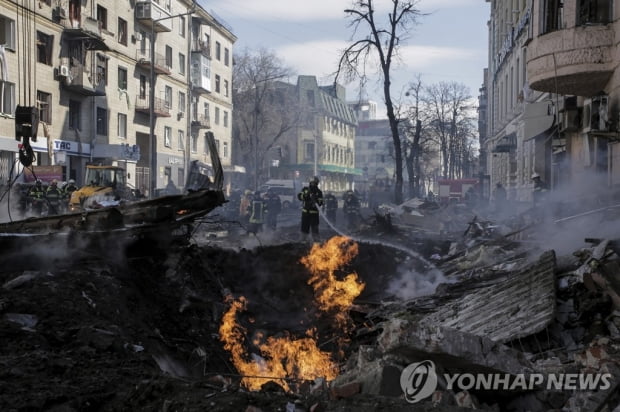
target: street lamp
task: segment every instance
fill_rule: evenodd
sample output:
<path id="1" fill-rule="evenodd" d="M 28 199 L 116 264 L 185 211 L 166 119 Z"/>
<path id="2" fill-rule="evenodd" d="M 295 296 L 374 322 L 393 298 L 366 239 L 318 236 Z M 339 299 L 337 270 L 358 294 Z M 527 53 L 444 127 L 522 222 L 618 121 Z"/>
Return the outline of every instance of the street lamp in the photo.
<path id="1" fill-rule="evenodd" d="M 155 115 L 154 111 L 155 101 L 155 83 L 156 79 L 154 65 L 155 67 L 155 23 L 166 20 L 178 17 L 190 15 L 194 13 L 196 8 L 196 0 L 194 0 L 191 10 L 185 13 L 164 17 L 157 19 L 152 19 L 151 24 L 150 57 L 150 80 L 149 111 L 149 140 L 151 148 L 151 167 L 151 183 L 150 198 L 154 198 L 157 184 L 157 144 L 154 131 L 155 127 Z"/>

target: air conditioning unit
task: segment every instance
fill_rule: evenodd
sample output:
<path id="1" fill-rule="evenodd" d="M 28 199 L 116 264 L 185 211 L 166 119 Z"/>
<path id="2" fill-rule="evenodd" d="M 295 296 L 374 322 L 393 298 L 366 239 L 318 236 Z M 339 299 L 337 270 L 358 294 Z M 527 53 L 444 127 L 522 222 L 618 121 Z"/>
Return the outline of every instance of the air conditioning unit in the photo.
<path id="1" fill-rule="evenodd" d="M 609 125 L 608 111 L 609 105 L 609 97 L 606 95 L 599 95 L 585 100 L 583 111 L 583 119 L 582 123 L 583 127 L 583 132 L 603 132 L 608 131 Z"/>
<path id="2" fill-rule="evenodd" d="M 184 112 L 178 112 L 177 115 L 177 117 L 179 120 L 183 118 L 184 116 Z"/>
<path id="3" fill-rule="evenodd" d="M 59 68 L 58 73 L 59 76 L 64 77 L 69 77 L 70 73 L 69 66 L 65 65 L 61 65 Z"/>
<path id="4" fill-rule="evenodd" d="M 66 19 L 66 17 L 67 13 L 65 8 L 61 7 L 57 7 L 54 9 L 54 13 L 57 19 Z"/>

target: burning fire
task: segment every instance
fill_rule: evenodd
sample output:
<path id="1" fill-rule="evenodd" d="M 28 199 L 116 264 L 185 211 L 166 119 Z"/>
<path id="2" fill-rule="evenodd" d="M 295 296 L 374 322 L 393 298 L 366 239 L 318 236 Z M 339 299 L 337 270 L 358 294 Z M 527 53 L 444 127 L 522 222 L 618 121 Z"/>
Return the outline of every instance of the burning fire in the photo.
<path id="1" fill-rule="evenodd" d="M 332 381 L 337 375 L 337 366 L 330 360 L 330 354 L 319 350 L 317 344 L 316 331 L 312 329 L 308 330 L 305 338 L 295 339 L 288 337 L 269 337 L 264 341 L 262 335 L 258 335 L 253 342 L 260 350 L 260 356 L 252 355 L 254 359 L 250 361 L 246 355 L 246 349 L 244 343 L 247 333 L 246 329 L 237 323 L 236 314 L 246 308 L 246 300 L 243 296 L 236 300 L 229 296 L 228 300 L 231 305 L 228 311 L 224 314 L 219 331 L 221 339 L 224 343 L 224 349 L 231 353 L 233 362 L 239 373 L 243 375 L 242 384 L 250 390 L 259 390 L 263 384 L 278 378 L 284 378 L 278 382 L 285 390 L 290 391 L 287 379 L 311 380 L 321 377 Z"/>
<path id="2" fill-rule="evenodd" d="M 338 372 L 337 365 L 332 361 L 330 353 L 321 351 L 318 347 L 316 329 L 312 328 L 306 331 L 306 337 L 296 338 L 289 336 L 265 338 L 263 334 L 256 334 L 252 342 L 261 353 L 248 356 L 246 347 L 247 331 L 237 320 L 237 314 L 246 309 L 247 301 L 243 296 L 235 300 L 229 296 L 226 301 L 230 304 L 229 310 L 223 316 L 219 331 L 220 337 L 225 349 L 231 353 L 232 360 L 239 373 L 243 375 L 242 384 L 250 390 L 259 390 L 263 384 L 275 379 L 285 390 L 290 391 L 289 380 L 312 380 L 322 377 L 329 381 L 334 379 Z M 348 263 L 358 254 L 358 245 L 346 237 L 334 237 L 322 245 L 314 245 L 308 255 L 300 260 L 309 269 L 312 275 L 307 283 L 313 287 L 317 304 L 322 311 L 335 316 L 338 325 L 344 327 L 348 319 L 347 311 L 351 306 L 354 300 L 364 289 L 364 283 L 358 281 L 357 273 L 350 273 L 341 280 L 336 278 L 335 272 Z"/>
<path id="3" fill-rule="evenodd" d="M 312 275 L 308 282 L 313 288 L 315 292 L 315 298 L 319 307 L 323 311 L 335 314 L 336 321 L 339 326 L 344 326 L 348 317 L 346 311 L 351 307 L 354 300 L 364 290 L 365 284 L 359 281 L 356 273 L 347 274 L 342 280 L 338 280 L 334 273 L 349 263 L 358 253 L 358 245 L 349 238 L 342 236 L 331 237 L 324 245 L 314 244 L 308 256 L 301 258 L 301 263 L 309 269 Z"/>

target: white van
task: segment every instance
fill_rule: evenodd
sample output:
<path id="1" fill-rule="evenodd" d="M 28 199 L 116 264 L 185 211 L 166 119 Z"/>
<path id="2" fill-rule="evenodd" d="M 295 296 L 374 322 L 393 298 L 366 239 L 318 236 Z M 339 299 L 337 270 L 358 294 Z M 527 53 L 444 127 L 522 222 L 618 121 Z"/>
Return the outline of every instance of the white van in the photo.
<path id="1" fill-rule="evenodd" d="M 271 188 L 281 199 L 283 209 L 287 209 L 294 205 L 298 204 L 297 194 L 301 188 L 295 180 L 275 179 L 270 179 L 258 189 L 263 193 L 266 193 Z"/>

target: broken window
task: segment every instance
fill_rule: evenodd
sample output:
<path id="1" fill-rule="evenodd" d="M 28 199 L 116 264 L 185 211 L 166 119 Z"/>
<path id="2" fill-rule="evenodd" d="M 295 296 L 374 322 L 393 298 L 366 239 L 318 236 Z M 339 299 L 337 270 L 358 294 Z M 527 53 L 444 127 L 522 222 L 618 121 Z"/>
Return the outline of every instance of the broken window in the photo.
<path id="1" fill-rule="evenodd" d="M 52 66 L 53 36 L 37 31 L 37 62 L 43 63 Z"/>
<path id="2" fill-rule="evenodd" d="M 51 94 L 45 92 L 37 91 L 37 101 L 39 109 L 39 120 L 44 123 L 51 124 Z"/>
<path id="3" fill-rule="evenodd" d="M 5 45 L 6 48 L 13 50 L 15 50 L 15 21 L 4 16 L 0 16 L 0 45 Z"/>
<path id="4" fill-rule="evenodd" d="M 127 21 L 119 17 L 118 20 L 118 25 L 117 29 L 118 33 L 117 35 L 118 37 L 118 42 L 126 46 L 127 44 Z"/>
<path id="5" fill-rule="evenodd" d="M 577 19 L 577 25 L 604 24 L 610 23 L 610 18 L 612 11 L 612 0 L 578 0 Z"/>
<path id="6" fill-rule="evenodd" d="M 4 81 L 0 81 L 0 96 L 1 94 L 0 103 L 0 113 L 12 115 L 14 114 L 15 106 L 15 85 L 16 84 Z"/>
<path id="7" fill-rule="evenodd" d="M 97 124 L 96 126 L 97 134 L 107 136 L 107 109 L 99 107 L 97 107 Z"/>
<path id="8" fill-rule="evenodd" d="M 99 24 L 99 28 L 103 30 L 107 30 L 107 9 L 103 7 L 99 4 L 97 7 L 97 19 Z"/>
<path id="9" fill-rule="evenodd" d="M 122 113 L 118 113 L 118 128 L 117 133 L 119 138 L 126 139 L 127 137 L 127 115 Z"/>
<path id="10" fill-rule="evenodd" d="M 542 33 L 548 33 L 562 28 L 562 16 L 563 0 L 543 0 Z"/>
<path id="11" fill-rule="evenodd" d="M 81 128 L 80 120 L 81 114 L 81 102 L 74 100 L 69 100 L 69 129 L 80 130 Z"/>

